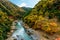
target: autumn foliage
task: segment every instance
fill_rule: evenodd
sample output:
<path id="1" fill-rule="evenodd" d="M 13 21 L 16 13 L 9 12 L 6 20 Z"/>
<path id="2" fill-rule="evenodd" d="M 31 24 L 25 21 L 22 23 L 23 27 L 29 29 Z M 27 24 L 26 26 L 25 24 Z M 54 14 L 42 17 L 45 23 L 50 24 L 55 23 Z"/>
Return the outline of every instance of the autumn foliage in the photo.
<path id="1" fill-rule="evenodd" d="M 59 10 L 60 4 L 60 0 L 42 0 L 36 5 L 35 6 L 32 10 L 29 15 L 24 18 L 25 23 L 27 23 L 31 28 L 36 29 L 42 30 L 48 33 L 55 33 L 59 31 L 60 31 L 59 29 L 60 27 L 58 24 L 58 23 L 60 20 L 60 8 Z"/>

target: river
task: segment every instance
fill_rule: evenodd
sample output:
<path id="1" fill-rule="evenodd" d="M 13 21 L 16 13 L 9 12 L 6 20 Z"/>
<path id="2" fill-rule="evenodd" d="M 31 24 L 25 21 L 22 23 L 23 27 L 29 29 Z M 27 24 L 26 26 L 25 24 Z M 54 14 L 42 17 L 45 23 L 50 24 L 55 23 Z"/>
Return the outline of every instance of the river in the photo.
<path id="1" fill-rule="evenodd" d="M 16 29 L 12 35 L 12 37 L 16 39 L 17 40 L 32 40 L 30 36 L 26 33 L 24 27 L 22 25 L 22 21 L 18 21 L 17 23 L 16 21 L 15 27 L 16 25 Z"/>

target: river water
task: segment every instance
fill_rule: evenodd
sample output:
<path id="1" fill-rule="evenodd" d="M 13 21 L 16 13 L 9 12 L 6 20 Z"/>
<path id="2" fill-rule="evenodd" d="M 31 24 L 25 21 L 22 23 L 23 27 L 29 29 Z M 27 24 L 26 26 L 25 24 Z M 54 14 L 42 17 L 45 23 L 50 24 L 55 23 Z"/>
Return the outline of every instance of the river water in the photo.
<path id="1" fill-rule="evenodd" d="M 22 25 L 22 21 L 20 21 L 16 22 L 16 26 L 15 24 L 17 30 L 12 34 L 12 37 L 16 39 L 17 40 L 32 40 L 30 36 L 26 33 L 23 26 Z"/>

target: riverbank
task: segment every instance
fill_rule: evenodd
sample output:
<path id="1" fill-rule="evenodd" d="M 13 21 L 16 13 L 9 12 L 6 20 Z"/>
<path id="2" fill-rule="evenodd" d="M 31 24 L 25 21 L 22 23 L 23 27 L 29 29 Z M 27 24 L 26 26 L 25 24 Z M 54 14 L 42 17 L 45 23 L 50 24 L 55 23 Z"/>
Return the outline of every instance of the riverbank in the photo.
<path id="1" fill-rule="evenodd" d="M 60 37 L 60 33 L 58 34 L 56 33 L 51 35 L 46 33 L 46 32 L 41 31 L 43 30 L 35 30 L 31 28 L 28 28 L 30 27 L 26 24 L 24 23 L 22 24 L 25 29 L 26 29 L 26 33 L 34 40 L 54 40 L 58 37 Z M 10 37 L 9 36 L 7 40 L 13 40 L 15 39 L 11 37 L 12 34 L 15 30 L 15 26 L 12 26 Z"/>
<path id="2" fill-rule="evenodd" d="M 42 40 L 54 40 L 59 37 L 60 37 L 60 31 L 59 33 L 49 34 L 41 30 L 35 30 L 34 29 L 35 33 L 37 33 L 40 38 L 37 39 Z M 30 27 L 26 24 L 24 24 L 24 27 L 28 29 Z M 33 31 L 33 33 L 34 33 L 34 32 Z"/>
<path id="3" fill-rule="evenodd" d="M 15 34 L 19 34 L 20 36 L 21 32 L 24 32 L 23 36 L 25 36 L 28 37 L 28 35 L 29 35 L 29 37 L 31 37 L 32 40 L 36 40 L 41 37 L 38 37 L 37 35 L 38 35 L 37 32 L 34 31 L 33 29 L 27 27 L 25 28 L 25 26 L 23 27 L 24 24 L 21 25 L 18 21 L 18 25 L 14 26 L 11 27 L 12 29 L 11 29 L 11 32 L 13 34 L 14 33 L 14 34 L 12 38 L 12 35 L 10 33 L 7 33 L 11 35 L 10 37 L 9 36 L 7 40 L 14 40 L 14 38 L 13 38 Z M 16 27 L 18 27 L 19 26 L 20 30 L 19 31 L 20 31 L 20 35 L 19 32 L 16 31 L 14 29 L 16 29 Z M 23 28 L 26 29 L 25 32 L 23 30 L 20 29 Z M 29 40 L 29 38 L 23 40 Z M 28 33 L 25 35 L 25 32 Z M 14 33 L 14 31 L 16 32 Z M 30 36 L 29 34 L 31 34 Z M 20 40 L 20 37 L 19 40 Z M 20 26 L 19 25 L 20 25 Z M 32 31 L 33 31 L 33 32 Z M 36 36 L 37 36 L 37 37 Z"/>

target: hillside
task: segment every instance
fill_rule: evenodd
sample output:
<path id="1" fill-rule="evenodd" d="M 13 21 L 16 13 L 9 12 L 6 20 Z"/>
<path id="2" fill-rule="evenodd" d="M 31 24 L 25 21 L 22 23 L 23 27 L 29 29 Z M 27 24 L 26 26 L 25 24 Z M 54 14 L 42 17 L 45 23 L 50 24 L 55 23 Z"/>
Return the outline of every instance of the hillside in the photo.
<path id="1" fill-rule="evenodd" d="M 11 30 L 10 27 L 11 26 L 13 21 L 17 19 L 20 19 L 24 16 L 22 15 L 26 12 L 21 8 L 19 7 L 7 0 L 0 0 L 0 40 L 5 40 L 7 37 L 7 32 L 9 32 Z"/>
<path id="2" fill-rule="evenodd" d="M 6 1 L 0 0 L 0 9 L 5 12 L 8 14 L 6 15 L 13 16 L 11 15 L 15 16 L 22 15 L 20 17 L 24 14 L 24 10 L 21 8 L 12 3 L 8 1 Z"/>
<path id="3" fill-rule="evenodd" d="M 28 7 L 22 7 L 22 8 L 25 12 L 24 17 L 28 15 L 29 15 L 30 11 L 31 13 L 32 8 Z"/>
<path id="4" fill-rule="evenodd" d="M 48 33 L 52 33 L 50 34 L 60 31 L 58 28 L 60 28 L 60 24 L 59 26 L 58 23 L 60 20 L 60 0 L 42 0 L 37 4 L 36 4 L 34 8 L 32 10 L 29 15 L 24 18 L 25 23 L 27 23 L 31 28 L 36 29 L 42 30 Z"/>

